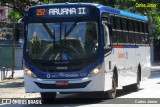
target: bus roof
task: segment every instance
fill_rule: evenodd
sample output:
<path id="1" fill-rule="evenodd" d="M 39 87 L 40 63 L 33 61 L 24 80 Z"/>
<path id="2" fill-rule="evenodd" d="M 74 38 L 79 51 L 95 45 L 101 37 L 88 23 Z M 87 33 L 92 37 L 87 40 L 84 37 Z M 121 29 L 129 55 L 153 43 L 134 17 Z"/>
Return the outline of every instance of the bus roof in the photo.
<path id="1" fill-rule="evenodd" d="M 130 12 L 127 11 L 114 8 L 108 6 L 98 5 L 98 9 L 99 7 L 101 11 L 106 11 L 117 14 L 122 15 L 128 17 L 142 20 L 146 21 L 149 19 L 145 16 L 144 16 Z"/>
<path id="2" fill-rule="evenodd" d="M 123 15 L 123 16 L 137 19 L 145 21 L 146 21 L 149 19 L 145 16 L 144 16 L 130 12 L 122 10 L 116 8 L 108 7 L 110 6 L 105 6 L 100 4 L 92 3 L 57 3 L 53 4 L 49 4 L 37 5 L 30 8 L 42 7 L 46 7 L 59 6 L 66 6 L 64 5 L 73 6 L 95 6 L 95 7 L 100 9 L 101 11 L 105 11 L 116 14 Z"/>

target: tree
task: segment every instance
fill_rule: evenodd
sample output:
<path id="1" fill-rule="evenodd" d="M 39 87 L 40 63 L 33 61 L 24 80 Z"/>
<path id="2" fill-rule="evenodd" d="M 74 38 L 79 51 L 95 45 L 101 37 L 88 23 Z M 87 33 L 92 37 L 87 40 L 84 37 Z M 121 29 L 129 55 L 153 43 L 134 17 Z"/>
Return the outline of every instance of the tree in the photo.
<path id="1" fill-rule="evenodd" d="M 13 10 L 17 11 L 16 12 L 16 16 L 19 16 L 17 15 L 22 16 L 23 16 L 25 11 L 29 8 L 28 7 L 35 5 L 39 3 L 47 3 L 51 1 L 49 0 L 1 0 L 1 5 L 4 6 L 11 7 L 9 8 L 14 9 L 10 11 L 10 15 L 13 15 Z M 52 0 L 53 2 L 56 0 Z"/>
<path id="2" fill-rule="evenodd" d="M 69 0 L 67 1 L 74 2 L 94 2 L 109 6 L 117 8 L 124 10 L 130 11 L 136 13 L 138 13 L 144 15 L 146 14 L 149 19 L 150 31 L 152 37 L 153 35 L 156 39 L 158 34 L 159 36 L 160 34 L 160 5 L 160 0 Z M 66 0 L 1 0 L 1 5 L 3 6 L 7 6 L 15 10 L 16 12 L 15 17 L 17 17 L 18 18 L 23 16 L 25 9 L 26 11 L 28 7 L 35 5 L 39 3 L 53 3 L 62 2 L 66 2 Z M 140 3 L 145 4 L 156 4 L 156 7 L 136 7 L 137 4 L 142 4 Z M 13 17 L 13 11 L 12 9 L 9 13 L 11 18 Z"/>
<path id="3" fill-rule="evenodd" d="M 160 2 L 159 0 L 117 0 L 114 5 L 115 5 L 115 7 L 123 10 L 130 11 L 130 12 L 137 13 L 142 15 L 146 15 L 147 16 L 149 20 L 149 24 L 150 36 L 155 37 L 153 38 L 157 38 L 160 34 L 160 4 L 159 6 Z M 147 7 L 143 6 L 144 3 L 145 5 L 149 7 Z M 156 7 L 155 7 L 152 5 L 156 5 Z M 140 6 L 137 6 L 138 5 Z"/>

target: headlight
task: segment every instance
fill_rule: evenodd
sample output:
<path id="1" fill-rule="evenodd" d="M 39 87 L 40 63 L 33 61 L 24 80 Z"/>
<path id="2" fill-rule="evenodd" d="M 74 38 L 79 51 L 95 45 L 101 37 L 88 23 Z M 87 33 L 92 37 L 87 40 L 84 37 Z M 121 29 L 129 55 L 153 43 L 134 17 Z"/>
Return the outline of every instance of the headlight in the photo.
<path id="1" fill-rule="evenodd" d="M 99 66 L 95 68 L 88 74 L 88 77 L 91 77 L 96 75 L 99 74 L 101 67 L 102 66 Z"/>
<path id="2" fill-rule="evenodd" d="M 31 70 L 26 67 L 24 67 L 24 70 L 28 76 L 35 78 L 37 78 L 37 77 Z"/>

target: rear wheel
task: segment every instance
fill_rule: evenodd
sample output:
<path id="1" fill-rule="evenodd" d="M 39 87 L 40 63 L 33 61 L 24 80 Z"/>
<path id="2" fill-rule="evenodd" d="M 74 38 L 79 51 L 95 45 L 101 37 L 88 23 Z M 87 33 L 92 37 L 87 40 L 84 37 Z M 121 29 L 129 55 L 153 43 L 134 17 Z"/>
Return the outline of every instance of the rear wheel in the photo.
<path id="1" fill-rule="evenodd" d="M 133 86 L 131 86 L 133 91 L 138 91 L 140 88 L 140 68 L 138 68 L 137 75 L 137 83 L 132 85 Z"/>
<path id="2" fill-rule="evenodd" d="M 106 92 L 106 97 L 112 99 L 116 97 L 116 91 L 117 83 L 117 79 L 115 73 L 113 73 L 112 82 L 112 89 Z"/>
<path id="3" fill-rule="evenodd" d="M 56 96 L 56 92 L 42 92 L 41 94 L 40 92 L 42 100 L 45 102 L 53 102 L 55 100 Z"/>

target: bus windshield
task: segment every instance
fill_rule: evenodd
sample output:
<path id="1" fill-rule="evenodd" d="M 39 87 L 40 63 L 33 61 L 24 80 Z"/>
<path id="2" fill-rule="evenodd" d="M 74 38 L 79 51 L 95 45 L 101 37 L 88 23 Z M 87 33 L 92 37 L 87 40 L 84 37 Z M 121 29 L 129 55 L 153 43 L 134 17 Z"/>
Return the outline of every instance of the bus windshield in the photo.
<path id="1" fill-rule="evenodd" d="M 31 59 L 40 60 L 54 61 L 56 60 L 60 61 L 69 60 L 76 60 L 85 59 L 90 57 L 94 57 L 97 53 L 98 45 L 98 40 L 97 23 L 95 22 L 61 22 L 57 23 L 29 23 L 27 29 L 27 40 L 26 53 Z"/>

